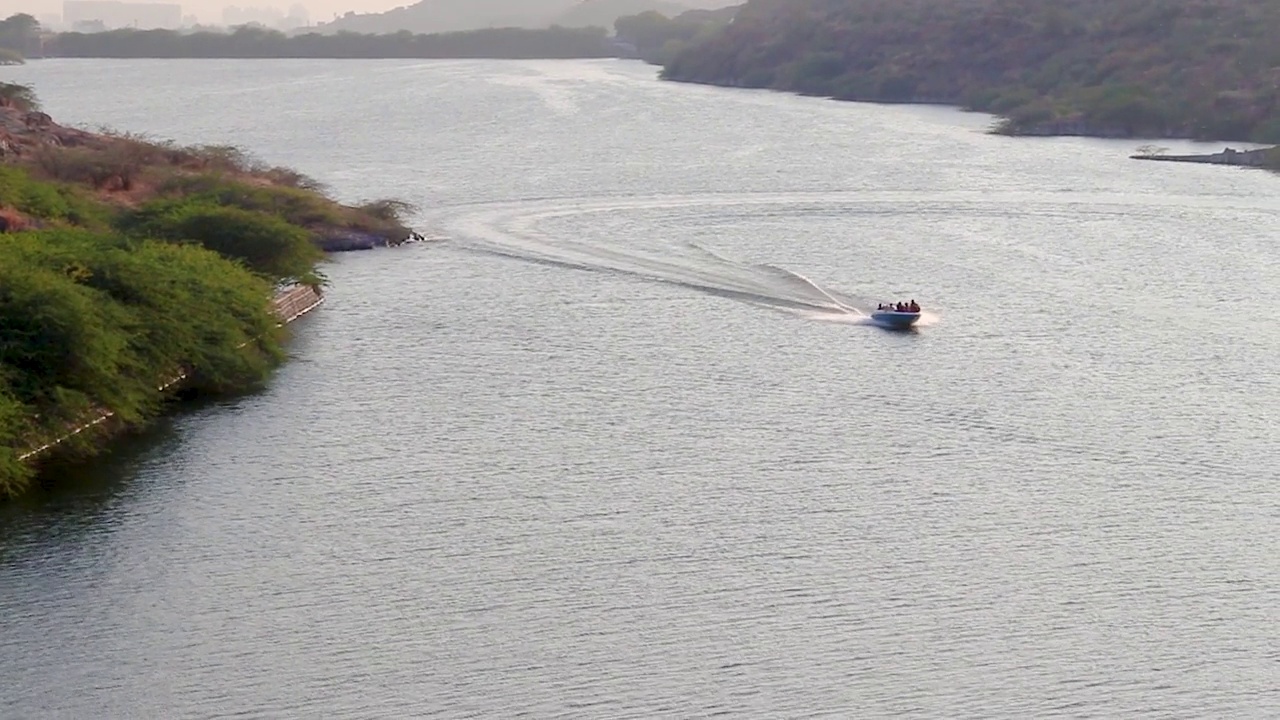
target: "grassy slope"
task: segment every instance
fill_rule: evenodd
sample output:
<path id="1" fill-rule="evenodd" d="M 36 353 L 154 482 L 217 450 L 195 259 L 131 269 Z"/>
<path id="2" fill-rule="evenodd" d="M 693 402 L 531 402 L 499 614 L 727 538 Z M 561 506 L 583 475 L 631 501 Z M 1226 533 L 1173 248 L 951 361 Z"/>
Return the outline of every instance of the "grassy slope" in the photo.
<path id="1" fill-rule="evenodd" d="M 0 347 L 0 498 L 27 490 L 33 470 L 18 460 L 20 454 L 105 408 L 126 424 L 141 424 L 159 410 L 166 396 L 158 388 L 180 371 L 189 373 L 195 389 L 219 392 L 249 387 L 262 380 L 282 357 L 279 332 L 270 308 L 273 284 L 292 281 L 320 283 L 318 242 L 331 233 L 357 231 L 402 240 L 408 231 L 397 218 L 403 205 L 386 201 L 359 208 L 344 206 L 322 195 L 307 178 L 285 169 L 265 167 L 230 148 L 189 148 L 63 128 L 32 108 L 29 90 L 0 84 Z M 66 447 L 71 452 L 93 452 L 103 438 L 86 432 Z"/>

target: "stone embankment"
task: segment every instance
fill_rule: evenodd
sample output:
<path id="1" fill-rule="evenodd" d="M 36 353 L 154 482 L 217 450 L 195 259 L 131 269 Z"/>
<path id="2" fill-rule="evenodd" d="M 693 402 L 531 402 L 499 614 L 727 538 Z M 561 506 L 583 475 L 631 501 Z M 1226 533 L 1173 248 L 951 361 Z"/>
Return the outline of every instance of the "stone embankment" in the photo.
<path id="1" fill-rule="evenodd" d="M 318 289 L 303 285 L 293 285 L 279 289 L 272 301 L 272 308 L 281 325 L 287 324 L 319 307 L 324 301 L 323 295 Z M 61 436 L 19 455 L 19 462 L 29 462 L 37 460 L 68 440 L 109 420 L 115 415 L 112 411 L 103 409 L 84 422 L 71 428 Z M 187 378 L 187 372 L 179 371 L 158 388 L 162 391 L 167 390 L 177 385 Z"/>
<path id="2" fill-rule="evenodd" d="M 324 301 L 323 294 L 314 287 L 303 285 L 291 285 L 278 291 L 272 302 L 273 311 L 280 320 L 280 324 L 287 324 L 301 316 L 317 308 Z"/>
<path id="3" fill-rule="evenodd" d="M 1170 155 L 1158 152 L 1141 153 L 1130 156 L 1132 159 L 1157 161 L 1214 164 L 1247 167 L 1275 167 L 1280 164 L 1280 148 L 1270 148 L 1242 151 L 1228 147 L 1221 152 L 1212 154 Z"/>

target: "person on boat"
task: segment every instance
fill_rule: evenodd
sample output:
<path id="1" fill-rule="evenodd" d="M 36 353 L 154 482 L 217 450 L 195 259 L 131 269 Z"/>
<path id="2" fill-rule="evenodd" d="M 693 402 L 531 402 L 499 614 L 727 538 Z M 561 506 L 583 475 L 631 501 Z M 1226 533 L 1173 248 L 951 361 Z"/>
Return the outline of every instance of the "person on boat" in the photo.
<path id="1" fill-rule="evenodd" d="M 909 308 L 911 312 L 920 312 L 920 307 L 914 299 L 910 299 Z"/>

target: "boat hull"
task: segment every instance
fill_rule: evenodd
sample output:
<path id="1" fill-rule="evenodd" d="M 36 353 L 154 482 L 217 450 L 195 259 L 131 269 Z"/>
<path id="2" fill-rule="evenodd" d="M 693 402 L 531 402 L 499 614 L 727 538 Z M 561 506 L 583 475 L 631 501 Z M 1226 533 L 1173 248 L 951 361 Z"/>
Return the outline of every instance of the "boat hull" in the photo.
<path id="1" fill-rule="evenodd" d="M 884 327 L 892 329 L 906 329 L 911 327 L 917 323 L 920 318 L 920 312 L 877 311 L 872 313 L 871 317 L 874 322 Z"/>

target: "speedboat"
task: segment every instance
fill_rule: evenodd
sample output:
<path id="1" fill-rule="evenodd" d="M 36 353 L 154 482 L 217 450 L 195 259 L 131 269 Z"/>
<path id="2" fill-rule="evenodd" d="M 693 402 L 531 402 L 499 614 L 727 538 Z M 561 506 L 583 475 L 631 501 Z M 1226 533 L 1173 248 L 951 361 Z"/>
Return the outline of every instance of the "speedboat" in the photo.
<path id="1" fill-rule="evenodd" d="M 921 313 L 917 311 L 878 310 L 871 313 L 871 319 L 876 323 L 884 327 L 891 329 L 907 329 L 911 327 L 920 319 Z"/>

